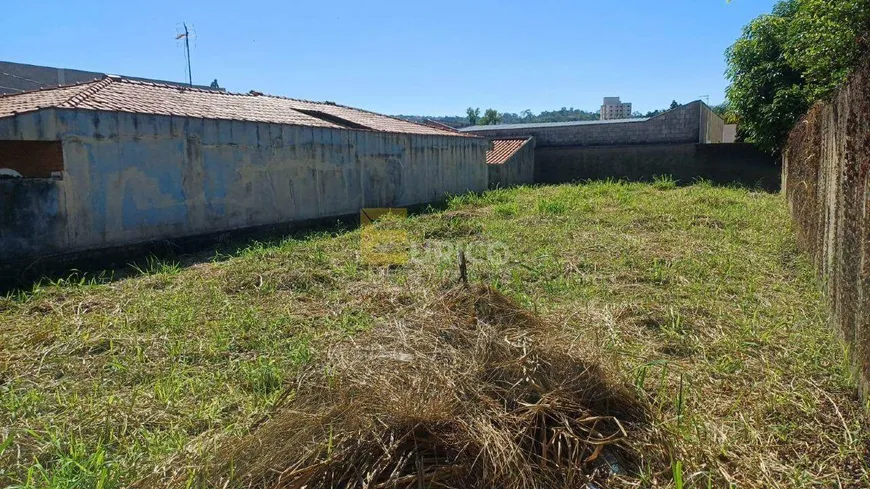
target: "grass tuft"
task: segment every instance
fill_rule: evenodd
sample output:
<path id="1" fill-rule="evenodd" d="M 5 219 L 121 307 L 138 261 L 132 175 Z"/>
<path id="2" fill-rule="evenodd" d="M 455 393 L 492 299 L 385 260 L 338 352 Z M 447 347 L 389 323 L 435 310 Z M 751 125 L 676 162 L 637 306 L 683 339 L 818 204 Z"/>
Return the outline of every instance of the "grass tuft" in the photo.
<path id="1" fill-rule="evenodd" d="M 655 176 L 651 185 L 655 189 L 664 191 L 668 190 L 672 190 L 677 188 L 677 181 L 673 179 L 672 175 L 658 175 L 660 176 Z"/>

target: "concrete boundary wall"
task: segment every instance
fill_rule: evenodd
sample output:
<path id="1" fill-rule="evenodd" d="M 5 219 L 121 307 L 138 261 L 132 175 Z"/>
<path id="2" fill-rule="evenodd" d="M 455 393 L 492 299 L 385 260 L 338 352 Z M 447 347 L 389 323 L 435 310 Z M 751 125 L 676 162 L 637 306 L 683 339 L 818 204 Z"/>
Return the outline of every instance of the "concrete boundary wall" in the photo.
<path id="1" fill-rule="evenodd" d="M 360 208 L 406 206 L 442 200 L 446 195 L 487 189 L 488 171 L 484 156 L 489 143 L 481 138 L 403 134 L 123 113 L 61 109 L 45 110 L 0 120 L 0 140 L 61 140 L 65 167 L 60 181 L 15 180 L 2 182 L 0 201 L 0 263 L 145 242 L 358 213 Z"/>
<path id="2" fill-rule="evenodd" d="M 795 226 L 799 245 L 811 256 L 821 279 L 832 310 L 831 321 L 834 328 L 851 348 L 862 394 L 866 397 L 870 390 L 870 62 L 865 62 L 830 102 L 817 104 L 793 130 L 784 151 L 783 184 Z"/>
<path id="3" fill-rule="evenodd" d="M 537 148 L 558 147 L 630 145 L 694 143 L 721 143 L 725 122 L 706 105 L 697 100 L 646 120 L 640 119 L 621 122 L 608 121 L 573 124 L 547 124 L 478 126 L 474 129 L 465 129 L 470 133 L 493 139 L 500 138 L 516 138 L 535 137 Z"/>
<path id="4" fill-rule="evenodd" d="M 757 150 L 754 146 L 746 144 L 665 144 L 658 145 L 556 148 L 536 148 L 535 181 L 539 183 L 560 183 L 590 179 L 620 179 L 632 181 L 650 181 L 657 176 L 669 175 L 687 185 L 700 177 L 721 184 L 739 184 L 774 191 L 779 190 L 780 178 L 780 168 L 774 158 Z"/>

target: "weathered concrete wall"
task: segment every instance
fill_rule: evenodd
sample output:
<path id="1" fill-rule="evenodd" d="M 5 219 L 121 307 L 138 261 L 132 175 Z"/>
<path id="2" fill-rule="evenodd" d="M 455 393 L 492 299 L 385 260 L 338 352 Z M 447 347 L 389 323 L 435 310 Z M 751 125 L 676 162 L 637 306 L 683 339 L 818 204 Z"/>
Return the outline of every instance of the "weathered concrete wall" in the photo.
<path id="1" fill-rule="evenodd" d="M 67 243 L 65 231 L 66 225 L 66 217 L 63 212 L 63 203 L 65 199 L 63 182 L 51 179 L 20 179 L 18 180 L 0 180 L 0 257 L 9 258 L 28 255 L 35 246 L 39 246 L 47 253 L 60 253 L 64 251 Z"/>
<path id="2" fill-rule="evenodd" d="M 541 183 L 559 183 L 590 179 L 621 179 L 633 181 L 650 181 L 656 176 L 670 175 L 684 184 L 700 178 L 723 184 L 735 183 L 774 191 L 779 189 L 780 169 L 774 158 L 757 150 L 754 146 L 746 144 L 677 144 L 673 145 L 618 146 L 578 148 L 536 148 L 535 181 Z"/>
<path id="3" fill-rule="evenodd" d="M 832 323 L 852 349 L 863 395 L 870 393 L 870 62 L 865 62 L 830 103 L 817 104 L 793 130 L 784 152 L 783 181 L 800 246 L 811 255 L 821 278 L 832 309 Z"/>
<path id="4" fill-rule="evenodd" d="M 536 141 L 537 148 L 575 146 L 589 146 L 695 143 L 701 142 L 705 139 L 711 142 L 721 142 L 722 132 L 722 120 L 701 102 L 693 102 L 644 121 L 603 123 L 523 128 L 501 128 L 497 126 L 469 132 L 491 138 L 519 138 L 533 136 Z"/>
<path id="5" fill-rule="evenodd" d="M 55 192 L 28 186 L 18 189 L 13 200 L 2 200 L 4 221 L 0 223 L 0 262 L 32 257 L 60 251 L 69 252 L 258 226 L 357 213 L 361 207 L 402 206 L 437 201 L 449 193 L 485 190 L 489 174 L 484 160 L 488 142 L 477 138 L 388 134 L 384 133 L 105 112 L 58 110 L 26 114 L 0 122 L 0 140 L 62 140 L 65 169 Z M 56 218 L 44 219 L 27 230 L 27 217 L 38 213 L 42 197 L 54 203 Z M 5 246 L 12 241 L 19 243 L 14 247 Z"/>
<path id="6" fill-rule="evenodd" d="M 502 164 L 488 164 L 489 178 L 489 188 L 501 188 L 513 186 L 530 184 L 534 183 L 535 173 L 535 141 L 532 139 L 527 142 L 510 158 Z"/>
<path id="7" fill-rule="evenodd" d="M 706 104 L 701 104 L 701 132 L 703 136 L 699 143 L 716 144 L 725 142 L 724 135 L 725 123 L 723 119 L 714 112 Z"/>

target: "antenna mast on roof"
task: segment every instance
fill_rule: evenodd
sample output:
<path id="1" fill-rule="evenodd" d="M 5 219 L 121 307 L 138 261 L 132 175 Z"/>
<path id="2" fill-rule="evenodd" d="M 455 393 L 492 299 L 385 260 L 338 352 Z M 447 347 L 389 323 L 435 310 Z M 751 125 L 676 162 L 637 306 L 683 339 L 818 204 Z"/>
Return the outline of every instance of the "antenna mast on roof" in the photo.
<path id="1" fill-rule="evenodd" d="M 176 41 L 183 38 L 185 43 L 185 50 L 187 63 L 188 81 L 189 85 L 193 88 L 192 79 L 191 65 L 190 52 L 190 43 L 189 45 L 190 34 L 187 26 L 185 22 L 182 23 L 184 31 L 176 36 Z"/>

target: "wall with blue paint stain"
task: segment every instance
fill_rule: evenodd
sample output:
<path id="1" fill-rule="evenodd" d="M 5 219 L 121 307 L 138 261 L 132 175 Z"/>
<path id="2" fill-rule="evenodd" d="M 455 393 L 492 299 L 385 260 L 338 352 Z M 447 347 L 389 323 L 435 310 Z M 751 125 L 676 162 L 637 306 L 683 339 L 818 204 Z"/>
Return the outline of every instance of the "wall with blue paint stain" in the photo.
<path id="1" fill-rule="evenodd" d="M 63 251 L 71 252 L 258 226 L 357 213 L 361 207 L 405 206 L 436 201 L 450 194 L 485 190 L 488 180 L 485 153 L 488 143 L 481 138 L 411 135 L 160 116 L 64 109 L 43 111 L 0 120 L 0 139 L 62 139 L 65 165 L 62 181 L 55 181 L 56 216 L 29 230 L 18 218 L 14 231 L 6 221 L 0 223 L 0 262 Z M 21 190 L 14 202 L 0 201 L 2 212 L 23 216 L 43 212 L 46 190 Z M 4 246 L 13 239 L 17 244 L 13 249 Z"/>

